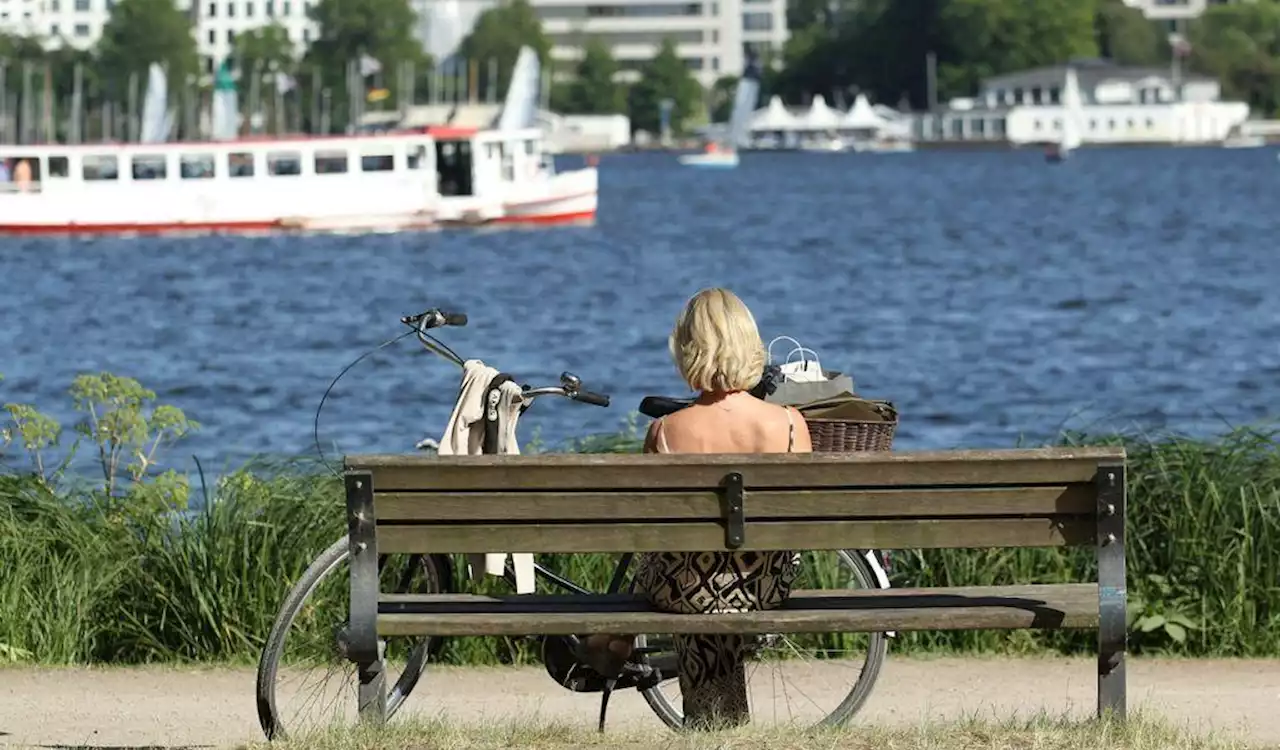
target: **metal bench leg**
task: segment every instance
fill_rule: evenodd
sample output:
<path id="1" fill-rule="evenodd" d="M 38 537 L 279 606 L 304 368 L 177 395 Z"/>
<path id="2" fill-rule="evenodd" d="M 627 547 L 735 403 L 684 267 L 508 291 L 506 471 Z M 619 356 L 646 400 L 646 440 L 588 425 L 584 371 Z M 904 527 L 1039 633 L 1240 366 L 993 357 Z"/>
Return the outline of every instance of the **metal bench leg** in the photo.
<path id="1" fill-rule="evenodd" d="M 350 568 L 349 657 L 358 667 L 358 708 L 360 720 L 380 725 L 386 722 L 386 698 L 385 665 L 376 630 L 376 622 L 379 592 L 378 552 L 376 543 L 372 475 L 365 472 L 345 474 L 350 544 Z"/>
<path id="2" fill-rule="evenodd" d="M 1125 549 L 1125 466 L 1100 466 L 1095 479 L 1098 501 L 1097 547 L 1099 592 L 1098 669 L 1098 715 L 1100 719 L 1109 713 L 1112 718 L 1124 720 L 1126 714 L 1126 697 L 1125 656 L 1127 648 L 1126 609 L 1127 599 Z"/>

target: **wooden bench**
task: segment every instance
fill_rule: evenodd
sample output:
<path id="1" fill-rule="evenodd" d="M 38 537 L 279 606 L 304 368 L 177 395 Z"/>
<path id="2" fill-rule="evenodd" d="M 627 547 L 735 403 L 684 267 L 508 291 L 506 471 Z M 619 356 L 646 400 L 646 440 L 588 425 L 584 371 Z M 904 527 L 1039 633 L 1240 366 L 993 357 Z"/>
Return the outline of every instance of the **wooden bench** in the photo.
<path id="1" fill-rule="evenodd" d="M 385 717 L 385 690 L 376 638 L 391 635 L 547 635 L 601 632 L 664 633 L 759 633 L 1056 628 L 1098 629 L 1098 714 L 1125 715 L 1125 454 L 1122 448 L 1089 448 L 901 453 L 722 455 L 350 456 L 345 461 L 351 545 L 351 658 L 360 666 L 360 715 L 378 722 Z M 1099 569 L 1097 581 L 1052 585 L 796 592 L 782 609 L 735 614 L 683 615 L 654 611 L 640 595 L 547 596 L 399 595 L 378 590 L 378 554 L 520 552 L 563 553 L 728 550 L 791 550 L 1051 547 L 1094 545 Z"/>

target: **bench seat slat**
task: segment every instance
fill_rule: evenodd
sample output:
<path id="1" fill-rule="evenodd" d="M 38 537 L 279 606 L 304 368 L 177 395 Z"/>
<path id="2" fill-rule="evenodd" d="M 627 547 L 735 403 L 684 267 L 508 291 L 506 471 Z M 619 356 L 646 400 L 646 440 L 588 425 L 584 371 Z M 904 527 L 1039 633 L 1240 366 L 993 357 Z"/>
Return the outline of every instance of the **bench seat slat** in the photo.
<path id="1" fill-rule="evenodd" d="M 778 610 L 688 616 L 655 611 L 641 595 L 544 596 L 422 595 L 382 595 L 376 624 L 379 634 L 387 636 L 437 635 L 441 636 L 555 634 L 599 632 L 664 634 L 675 633 L 751 633 L 856 632 L 925 630 L 1097 628 L 1099 600 L 1097 584 L 1058 584 L 1021 586 L 870 590 L 798 591 Z"/>
<path id="2" fill-rule="evenodd" d="M 571 553 L 632 551 L 637 552 L 660 551 L 685 552 L 725 550 L 725 533 L 722 524 L 709 521 L 665 523 L 557 523 L 516 525 L 485 522 L 475 524 L 438 526 L 378 524 L 376 534 L 380 554 L 516 552 Z M 913 549 L 947 548 L 1047 547 L 1094 544 L 1096 523 L 1088 516 L 1018 519 L 874 521 L 747 521 L 743 550 Z"/>
<path id="3" fill-rule="evenodd" d="M 1124 449 L 1113 447 L 1075 447 L 1019 450 L 838 454 L 608 454 L 602 455 L 580 454 L 513 456 L 347 456 L 347 470 L 372 472 L 375 491 L 464 491 L 476 489 L 523 491 L 706 489 L 717 487 L 728 472 L 742 472 L 747 490 L 780 488 L 981 486 L 1090 483 L 1100 463 L 1123 463 Z"/>
<path id="4" fill-rule="evenodd" d="M 374 502 L 377 521 L 484 521 L 499 522 L 575 520 L 721 519 L 724 501 L 717 491 L 677 490 L 668 492 L 592 492 L 571 493 L 482 491 L 472 492 L 375 492 Z M 1090 484 L 969 489 L 945 488 L 925 490 L 770 490 L 748 491 L 745 504 L 745 519 L 842 517 L 851 520 L 862 518 L 935 518 L 953 516 L 1088 514 L 1096 510 L 1096 489 Z"/>

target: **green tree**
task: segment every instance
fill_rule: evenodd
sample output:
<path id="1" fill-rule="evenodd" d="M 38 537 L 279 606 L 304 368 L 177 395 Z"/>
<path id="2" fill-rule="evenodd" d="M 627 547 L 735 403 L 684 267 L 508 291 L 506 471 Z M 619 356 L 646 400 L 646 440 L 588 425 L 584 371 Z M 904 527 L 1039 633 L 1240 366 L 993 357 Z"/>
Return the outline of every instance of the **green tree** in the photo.
<path id="1" fill-rule="evenodd" d="M 347 123 L 349 96 L 364 101 L 365 87 L 362 82 L 355 91 L 349 87 L 347 77 L 348 65 L 357 65 L 364 55 L 376 60 L 382 69 L 371 76 L 372 84 L 389 87 L 393 98 L 397 93 L 397 72 L 405 62 L 413 65 L 416 77 L 424 77 L 431 63 L 414 35 L 418 17 L 406 0 L 319 0 L 311 9 L 310 16 L 319 26 L 320 36 L 309 48 L 303 61 L 308 73 L 315 71 L 330 92 L 334 128 L 341 130 Z M 310 87 L 306 79 L 299 79 L 299 86 L 305 92 L 304 111 L 310 111 Z"/>
<path id="2" fill-rule="evenodd" d="M 1102 0 L 1097 10 L 1095 25 L 1101 55 L 1123 65 L 1145 66 L 1167 63 L 1170 53 L 1167 37 L 1156 23 L 1147 19 L 1140 10 L 1127 5 L 1121 0 Z"/>
<path id="3" fill-rule="evenodd" d="M 975 91 L 983 78 L 1024 69 L 1053 64 L 1080 57 L 1097 57 L 1098 51 L 1094 25 L 1097 3 L 1093 0 L 951 0 L 941 9 L 940 22 L 947 31 L 956 54 L 952 60 L 939 62 L 939 89 L 950 96 L 969 94 Z"/>
<path id="4" fill-rule="evenodd" d="M 561 110 L 566 114 L 609 114 L 622 113 L 626 111 L 625 90 L 614 79 L 618 71 L 618 66 L 607 45 L 598 39 L 592 38 L 585 43 L 583 59 L 577 65 L 573 81 L 565 87 Z"/>
<path id="5" fill-rule="evenodd" d="M 731 116 L 737 88 L 740 78 L 736 76 L 722 76 L 715 81 L 710 92 L 710 118 L 713 122 L 722 123 L 728 122 Z"/>
<path id="6" fill-rule="evenodd" d="M 463 62 L 478 65 L 477 96 L 482 99 L 490 96 L 488 70 L 491 63 L 497 66 L 497 91 L 493 92 L 495 100 L 499 100 L 507 89 L 521 46 L 529 46 L 534 52 L 543 66 L 549 66 L 551 45 L 543 30 L 540 20 L 527 0 L 505 0 L 502 4 L 483 12 L 477 19 L 471 32 L 462 43 L 458 52 Z"/>
<path id="7" fill-rule="evenodd" d="M 1247 101 L 1251 107 L 1267 116 L 1280 116 L 1280 4 L 1272 2 L 1211 7 L 1188 28 L 1188 37 L 1192 51 L 1191 63 L 1194 68 L 1219 78 L 1227 96 Z"/>
<path id="8" fill-rule="evenodd" d="M 148 67 L 155 62 L 165 67 L 171 95 L 186 87 L 187 76 L 196 74 L 199 69 L 196 47 L 187 16 L 176 8 L 171 0 L 121 0 L 112 9 L 108 20 L 104 27 L 98 50 L 103 75 L 116 92 L 116 99 L 121 102 L 130 76 L 137 75 L 139 96 L 145 91 Z"/>
<path id="9" fill-rule="evenodd" d="M 695 113 L 701 102 L 702 88 L 691 75 L 686 65 L 678 56 L 674 42 L 669 38 L 664 40 L 658 54 L 642 67 L 640 80 L 630 89 L 629 110 L 633 129 L 657 133 L 660 129 L 660 101 L 669 97 L 673 102 L 670 122 L 673 133 L 681 133 L 686 123 Z"/>
<path id="10" fill-rule="evenodd" d="M 242 73 L 250 73 L 255 70 L 269 71 L 273 68 L 288 71 L 295 67 L 294 47 L 284 26 L 274 24 L 246 31 L 238 36 L 235 42 L 233 54 Z"/>

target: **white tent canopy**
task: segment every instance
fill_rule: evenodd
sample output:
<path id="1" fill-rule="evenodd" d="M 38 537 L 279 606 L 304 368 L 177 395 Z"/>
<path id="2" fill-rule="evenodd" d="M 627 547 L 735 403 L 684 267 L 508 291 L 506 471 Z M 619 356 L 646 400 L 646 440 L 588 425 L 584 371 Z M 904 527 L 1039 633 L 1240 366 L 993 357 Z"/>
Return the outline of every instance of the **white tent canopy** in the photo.
<path id="1" fill-rule="evenodd" d="M 841 127 L 851 129 L 862 129 L 879 130 L 887 124 L 884 118 L 877 114 L 864 94 L 859 94 L 849 112 L 842 118 Z"/>
<path id="2" fill-rule="evenodd" d="M 819 94 L 815 96 L 808 111 L 801 119 L 800 127 L 809 130 L 837 129 L 841 124 L 841 118 L 839 113 L 828 106 L 823 96 Z"/>
<path id="3" fill-rule="evenodd" d="M 756 111 L 753 116 L 750 127 L 752 131 L 780 131 L 796 129 L 799 124 L 798 119 L 786 109 L 780 97 L 775 95 L 771 97 L 767 106 Z"/>

